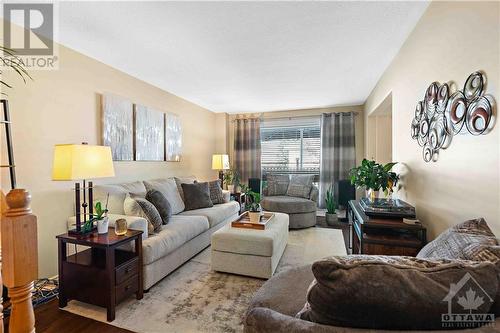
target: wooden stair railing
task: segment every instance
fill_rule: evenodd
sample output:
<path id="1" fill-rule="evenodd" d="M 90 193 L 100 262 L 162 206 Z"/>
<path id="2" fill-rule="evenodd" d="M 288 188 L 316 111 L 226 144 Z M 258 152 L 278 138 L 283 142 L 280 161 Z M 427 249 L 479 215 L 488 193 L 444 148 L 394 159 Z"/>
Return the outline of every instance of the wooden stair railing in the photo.
<path id="1" fill-rule="evenodd" d="M 11 300 L 11 311 L 9 321 L 9 331 L 12 333 L 35 333 L 35 320 L 32 302 L 32 292 L 34 289 L 34 281 L 38 276 L 37 223 L 36 216 L 32 214 L 30 208 L 31 196 L 29 192 L 23 189 L 13 189 L 6 195 L 6 201 L 8 208 L 2 217 L 1 225 L 2 263 L 2 268 L 3 282 L 7 286 Z"/>

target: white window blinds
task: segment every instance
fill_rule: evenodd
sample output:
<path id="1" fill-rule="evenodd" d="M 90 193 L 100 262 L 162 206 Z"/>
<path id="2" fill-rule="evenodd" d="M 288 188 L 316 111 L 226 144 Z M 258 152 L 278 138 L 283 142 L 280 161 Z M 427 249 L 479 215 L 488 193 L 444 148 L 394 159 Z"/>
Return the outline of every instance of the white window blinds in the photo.
<path id="1" fill-rule="evenodd" d="M 262 172 L 263 176 L 270 173 L 299 173 L 319 175 L 320 157 L 320 117 L 308 118 L 292 118 L 264 120 L 261 126 L 261 158 Z"/>

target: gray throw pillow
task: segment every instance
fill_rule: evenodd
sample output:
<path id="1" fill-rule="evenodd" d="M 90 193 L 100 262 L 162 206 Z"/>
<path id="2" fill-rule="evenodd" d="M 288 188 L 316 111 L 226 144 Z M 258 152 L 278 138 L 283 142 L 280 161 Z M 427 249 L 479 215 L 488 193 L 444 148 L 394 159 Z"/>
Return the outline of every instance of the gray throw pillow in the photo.
<path id="1" fill-rule="evenodd" d="M 169 221 L 169 220 L 172 215 L 172 208 L 170 204 L 163 194 L 159 191 L 155 190 L 149 190 L 146 194 L 145 199 L 152 203 L 157 210 L 162 220 L 162 222 L 165 226 Z"/>
<path id="2" fill-rule="evenodd" d="M 312 269 L 315 279 L 309 288 L 306 305 L 296 316 L 302 319 L 323 324 L 337 326 L 375 329 L 424 330 L 443 329 L 442 315 L 448 313 L 449 305 L 447 299 L 451 302 L 453 314 L 461 313 L 470 314 L 469 310 L 465 310 L 459 305 L 465 300 L 470 298 L 465 294 L 469 289 L 473 289 L 476 297 L 482 297 L 483 303 L 479 304 L 474 313 L 490 313 L 494 297 L 498 291 L 499 278 L 494 264 L 487 262 L 476 262 L 460 260 L 423 260 L 411 257 L 354 255 L 350 256 L 327 258 L 314 263 Z"/>
<path id="3" fill-rule="evenodd" d="M 291 176 L 291 177 L 286 194 L 287 196 L 300 197 L 304 198 L 309 199 L 310 194 L 314 177 L 314 175 L 305 175 L 295 174 Z"/>
<path id="4" fill-rule="evenodd" d="M 183 201 L 184 201 L 184 195 L 183 190 L 181 184 L 185 183 L 188 184 L 192 184 L 197 182 L 196 177 L 192 176 L 187 176 L 189 177 L 174 177 L 179 193 Z"/>
<path id="5" fill-rule="evenodd" d="M 134 197 L 130 194 L 126 196 L 124 203 L 124 211 L 126 215 L 131 216 L 144 217 L 148 222 L 148 233 L 152 233 L 161 231 L 162 221 L 161 217 L 159 213 L 153 204 L 144 198 L 136 196 Z"/>
<path id="6" fill-rule="evenodd" d="M 203 208 L 214 207 L 210 197 L 209 185 L 207 181 L 202 183 L 198 183 L 190 184 L 183 183 L 181 184 L 184 194 L 186 210 L 191 210 Z"/>
<path id="7" fill-rule="evenodd" d="M 173 214 L 175 215 L 183 211 L 185 207 L 183 200 L 180 195 L 176 182 L 174 178 L 170 178 L 166 179 L 160 179 L 144 181 L 145 188 L 148 190 L 146 192 L 152 189 L 160 191 L 165 197 L 169 202 L 172 208 Z"/>
<path id="8" fill-rule="evenodd" d="M 430 242 L 420 250 L 416 258 L 423 258 L 421 259 L 434 258 L 457 259 L 470 259 L 464 254 L 464 250 L 471 244 L 479 244 L 491 246 L 499 245 L 495 236 L 483 218 L 474 219 L 466 221 L 449 228 L 442 233 L 434 240 Z"/>
<path id="9" fill-rule="evenodd" d="M 224 203 L 224 197 L 222 189 L 220 184 L 221 182 L 220 180 L 216 180 L 214 181 L 208 182 L 209 186 L 210 198 L 213 204 L 220 204 Z"/>
<path id="10" fill-rule="evenodd" d="M 268 175 L 267 178 L 267 195 L 270 196 L 281 196 L 286 195 L 290 181 L 290 179 L 289 175 Z"/>

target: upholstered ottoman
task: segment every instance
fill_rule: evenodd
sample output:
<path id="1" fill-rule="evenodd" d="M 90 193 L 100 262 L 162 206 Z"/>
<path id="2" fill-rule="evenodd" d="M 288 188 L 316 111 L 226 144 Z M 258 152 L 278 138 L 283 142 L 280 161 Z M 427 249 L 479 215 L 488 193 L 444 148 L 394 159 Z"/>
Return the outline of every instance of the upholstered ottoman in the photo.
<path id="1" fill-rule="evenodd" d="M 211 260 L 212 270 L 262 278 L 270 278 L 273 274 L 285 249 L 288 239 L 288 234 L 289 218 L 287 214 L 279 213 L 275 213 L 274 217 L 267 225 L 265 230 L 253 230 L 238 228 L 234 228 L 229 224 L 214 233 L 211 238 Z"/>

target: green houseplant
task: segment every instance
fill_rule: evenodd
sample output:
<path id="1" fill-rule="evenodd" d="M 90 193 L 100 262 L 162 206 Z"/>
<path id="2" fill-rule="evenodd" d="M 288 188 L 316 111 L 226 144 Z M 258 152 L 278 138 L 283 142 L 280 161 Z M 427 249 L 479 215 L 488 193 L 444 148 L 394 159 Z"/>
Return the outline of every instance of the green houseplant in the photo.
<path id="1" fill-rule="evenodd" d="M 9 68 L 15 71 L 17 75 L 21 77 L 25 84 L 26 82 L 26 78 L 33 79 L 26 70 L 23 63 L 20 58 L 15 55 L 15 51 L 9 48 L 0 45 L 0 60 L 3 64 L 3 68 Z M 0 87 L 7 88 L 12 88 L 11 84 L 6 82 L 3 78 L 0 78 Z M 0 77 L 3 77 L 4 73 L 3 69 L 0 72 Z M 2 91 L 2 95 L 6 96 L 7 94 Z"/>
<path id="2" fill-rule="evenodd" d="M 330 186 L 328 190 L 326 191 L 325 202 L 326 207 L 327 211 L 325 214 L 325 219 L 327 224 L 331 226 L 332 225 L 333 225 L 338 221 L 338 217 L 336 212 L 337 206 L 333 192 L 333 186 Z"/>
<path id="3" fill-rule="evenodd" d="M 109 220 L 107 214 L 108 210 L 109 209 L 105 208 L 103 210 L 101 202 L 97 202 L 95 205 L 95 213 L 92 218 L 92 221 L 96 221 L 97 223 L 97 227 L 99 235 L 100 234 L 105 234 L 108 232 Z"/>
<path id="4" fill-rule="evenodd" d="M 359 188 L 365 188 L 370 194 L 370 200 L 375 200 L 378 190 L 383 190 L 386 196 L 393 192 L 393 189 L 397 184 L 399 180 L 399 175 L 390 170 L 399 162 L 393 162 L 383 165 L 371 160 L 363 159 L 361 165 L 350 170 L 349 176 L 352 184 Z"/>
<path id="5" fill-rule="evenodd" d="M 234 193 L 235 188 L 235 184 L 239 184 L 239 175 L 236 169 L 232 168 L 230 168 L 224 172 L 223 179 L 224 183 L 226 184 L 227 188 L 230 192 L 230 193 Z"/>
<path id="6" fill-rule="evenodd" d="M 240 184 L 242 192 L 245 194 L 245 208 L 248 212 L 251 223 L 258 223 L 260 220 L 261 212 L 261 208 L 260 204 L 261 200 L 261 195 L 251 190 L 248 186 L 244 184 Z"/>

